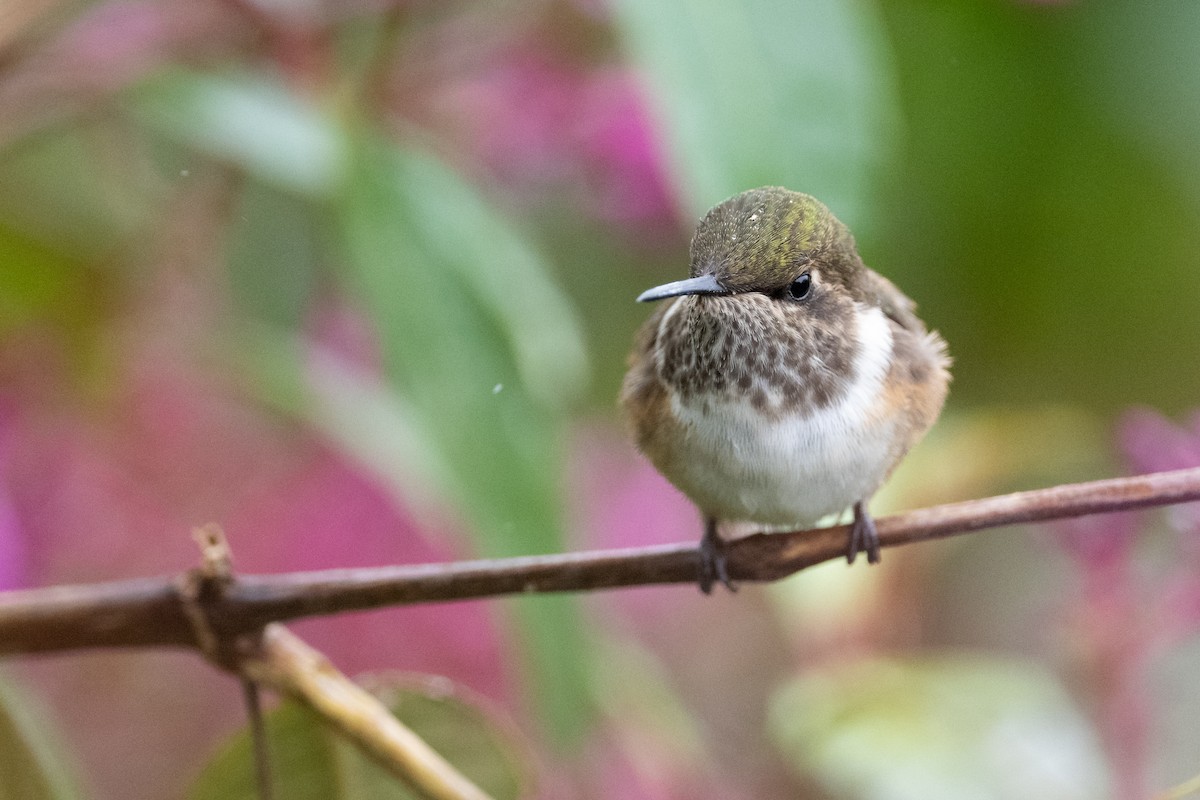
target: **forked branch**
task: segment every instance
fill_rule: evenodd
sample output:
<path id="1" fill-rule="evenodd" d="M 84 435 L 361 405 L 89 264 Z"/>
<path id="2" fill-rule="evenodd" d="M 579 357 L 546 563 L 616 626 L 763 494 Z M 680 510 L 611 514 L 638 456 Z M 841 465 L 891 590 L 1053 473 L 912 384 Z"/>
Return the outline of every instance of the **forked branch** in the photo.
<path id="1" fill-rule="evenodd" d="M 202 602 L 211 633 L 226 641 L 258 631 L 271 622 L 387 606 L 501 596 L 507 594 L 583 591 L 642 585 L 695 582 L 699 561 L 695 543 L 440 564 L 338 570 L 274 575 L 236 575 L 219 595 L 187 599 L 180 593 L 181 580 L 163 577 L 93 585 L 56 587 L 0 593 L 0 655 L 97 647 L 204 646 L 186 612 L 189 603 Z M 1003 526 L 1182 503 L 1200 500 L 1200 467 L 1146 475 L 1067 485 L 909 511 L 876 520 L 882 546 L 889 547 Z M 731 578 L 739 582 L 772 581 L 845 553 L 846 525 L 815 530 L 753 535 L 730 543 L 727 554 Z"/>

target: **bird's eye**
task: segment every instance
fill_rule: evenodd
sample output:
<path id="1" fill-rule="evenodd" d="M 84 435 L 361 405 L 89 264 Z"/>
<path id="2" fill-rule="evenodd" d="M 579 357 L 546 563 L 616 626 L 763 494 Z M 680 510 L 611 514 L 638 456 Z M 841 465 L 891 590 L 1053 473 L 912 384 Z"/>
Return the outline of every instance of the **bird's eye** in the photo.
<path id="1" fill-rule="evenodd" d="M 787 293 L 790 298 L 796 300 L 804 300 L 811 294 L 812 286 L 812 279 L 809 273 L 803 273 L 794 280 L 788 287 Z"/>

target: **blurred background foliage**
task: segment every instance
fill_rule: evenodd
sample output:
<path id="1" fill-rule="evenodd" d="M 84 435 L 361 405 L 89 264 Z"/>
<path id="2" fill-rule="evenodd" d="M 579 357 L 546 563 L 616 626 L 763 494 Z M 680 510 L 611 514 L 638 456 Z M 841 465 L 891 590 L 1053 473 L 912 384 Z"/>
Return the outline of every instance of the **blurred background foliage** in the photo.
<path id="1" fill-rule="evenodd" d="M 266 0 L 0 0 L 0 589 L 174 572 L 195 562 L 187 529 L 214 520 L 227 529 L 240 570 L 269 572 L 687 540 L 699 535 L 695 512 L 636 455 L 622 434 L 613 403 L 633 331 L 647 312 L 631 301 L 643 288 L 684 275 L 689 229 L 708 206 L 745 188 L 774 183 L 817 194 L 855 231 L 867 262 L 903 286 L 957 359 L 950 408 L 875 504 L 878 511 L 1129 471 L 1200 465 L 1200 419 L 1181 422 L 1200 396 L 1200 53 L 1197 3 L 880 0 L 493 0 L 489 2 Z M 972 537 L 894 552 L 878 570 L 830 565 L 773 587 L 705 598 L 680 588 L 392 610 L 296 626 L 347 671 L 400 669 L 455 688 L 455 704 L 405 706 L 455 758 L 479 758 L 485 739 L 501 755 L 487 766 L 508 797 L 1142 798 L 1200 773 L 1196 675 L 1200 673 L 1200 514 L 1182 511 Z M 0 680 L 0 795 L 26 797 L 226 796 L 244 790 L 244 739 L 219 746 L 240 724 L 238 687 L 186 654 L 141 653 L 14 661 Z M 286 707 L 275 718 L 279 754 L 310 766 L 326 797 L 402 797 Z"/>

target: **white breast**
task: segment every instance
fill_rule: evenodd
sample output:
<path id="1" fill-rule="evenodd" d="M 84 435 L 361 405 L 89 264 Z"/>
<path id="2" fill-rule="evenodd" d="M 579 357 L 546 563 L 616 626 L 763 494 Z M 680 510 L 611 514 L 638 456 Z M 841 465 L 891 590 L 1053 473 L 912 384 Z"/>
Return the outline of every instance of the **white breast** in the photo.
<path id="1" fill-rule="evenodd" d="M 846 395 L 830 407 L 804 413 L 771 417 L 760 414 L 748 403 L 717 401 L 684 403 L 675 395 L 671 404 L 690 434 L 681 438 L 670 478 L 706 512 L 723 519 L 774 524 L 809 524 L 867 498 L 880 486 L 892 465 L 895 421 L 880 418 L 879 412 L 882 387 L 890 362 L 893 344 L 890 324 L 880 309 L 858 305 L 856 317 L 861 346 L 856 359 L 854 379 Z"/>

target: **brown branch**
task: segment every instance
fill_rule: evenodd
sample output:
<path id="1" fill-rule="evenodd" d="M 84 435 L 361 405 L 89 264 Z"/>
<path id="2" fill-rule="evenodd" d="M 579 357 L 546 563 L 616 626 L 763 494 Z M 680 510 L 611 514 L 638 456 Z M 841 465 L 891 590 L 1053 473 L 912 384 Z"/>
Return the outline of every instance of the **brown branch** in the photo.
<path id="1" fill-rule="evenodd" d="M 87 586 L 58 587 L 0 593 L 0 654 L 60 651 L 88 647 L 201 646 L 185 611 L 186 603 L 204 603 L 204 615 L 214 633 L 227 641 L 261 629 L 270 622 L 392 605 L 469 599 L 520 593 L 582 591 L 640 585 L 696 582 L 699 553 L 694 543 L 661 546 L 481 561 L 268 575 L 239 575 L 216 597 L 184 598 L 175 579 L 157 578 Z M 1146 475 L 1062 486 L 910 511 L 876 520 L 881 544 L 888 547 L 1014 524 L 1052 520 L 1200 500 L 1200 467 Z M 819 562 L 843 557 L 847 533 L 846 525 L 816 530 L 754 535 L 729 543 L 728 556 L 731 578 L 743 582 L 776 580 Z"/>
<path id="2" fill-rule="evenodd" d="M 220 527 L 211 524 L 192 531 L 201 553 L 201 566 L 175 580 L 198 648 L 214 665 L 240 676 L 251 728 L 256 781 L 260 800 L 269 800 L 274 794 L 265 720 L 260 703 L 260 686 L 267 686 L 307 706 L 425 800 L 491 800 L 487 795 L 399 720 L 380 701 L 337 670 L 326 658 L 279 624 L 270 624 L 259 630 L 226 639 L 217 633 L 208 616 L 214 600 L 222 598 L 235 581 L 230 548 Z"/>

